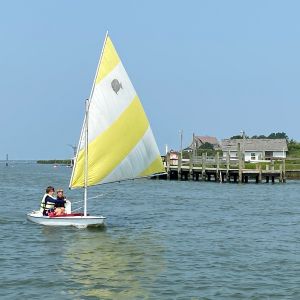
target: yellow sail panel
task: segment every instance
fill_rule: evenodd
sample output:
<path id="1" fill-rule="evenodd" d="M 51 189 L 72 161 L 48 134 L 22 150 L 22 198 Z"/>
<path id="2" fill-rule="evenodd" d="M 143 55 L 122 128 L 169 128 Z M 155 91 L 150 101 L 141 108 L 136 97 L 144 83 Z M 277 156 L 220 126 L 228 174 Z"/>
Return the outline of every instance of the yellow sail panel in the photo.
<path id="1" fill-rule="evenodd" d="M 156 158 L 160 156 L 150 125 L 142 138 L 121 163 L 107 176 L 103 179 L 101 183 L 106 183 L 116 181 L 120 181 L 125 179 L 136 178 L 141 177 L 141 173 L 143 173 Z M 161 172 L 161 165 L 158 165 L 156 170 L 153 169 L 153 173 Z M 151 175 L 148 172 L 147 175 Z"/>
<path id="2" fill-rule="evenodd" d="M 137 95 L 129 106 L 121 115 L 118 120 L 113 123 L 110 127 L 91 142 L 88 146 L 88 186 L 95 185 L 97 184 L 119 165 L 120 163 L 130 152 L 142 138 L 149 127 L 149 123 L 142 106 Z M 82 149 L 78 154 L 75 169 L 70 187 L 84 187 L 84 150 Z"/>
<path id="3" fill-rule="evenodd" d="M 143 177 L 154 174 L 155 173 L 161 173 L 165 172 L 165 169 L 162 163 L 162 160 L 160 156 L 158 156 L 140 175 L 139 177 Z"/>
<path id="4" fill-rule="evenodd" d="M 96 79 L 95 84 L 97 84 L 106 76 L 119 64 L 120 60 L 120 59 L 109 36 L 108 36 L 103 50 L 103 54 L 98 72 Z"/>

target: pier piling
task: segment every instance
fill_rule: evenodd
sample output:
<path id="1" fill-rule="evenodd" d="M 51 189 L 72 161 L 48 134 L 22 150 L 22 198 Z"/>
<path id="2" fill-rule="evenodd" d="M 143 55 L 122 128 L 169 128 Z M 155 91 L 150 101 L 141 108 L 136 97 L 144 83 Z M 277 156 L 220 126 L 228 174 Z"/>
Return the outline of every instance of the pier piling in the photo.
<path id="1" fill-rule="evenodd" d="M 160 179 L 177 180 L 209 181 L 222 182 L 246 183 L 251 182 L 261 183 L 263 180 L 267 183 L 271 182 L 274 183 L 277 178 L 280 182 L 285 182 L 286 175 L 285 172 L 285 160 L 280 161 L 280 164 L 273 161 L 268 164 L 257 163 L 256 168 L 250 167 L 252 164 L 245 167 L 244 157 L 239 144 L 238 158 L 230 158 L 230 153 L 227 153 L 221 158 L 218 152 L 214 157 L 208 157 L 206 152 L 200 156 L 194 155 L 194 152 L 188 154 L 188 158 L 183 158 L 179 152 L 176 159 L 170 157 L 170 153 L 167 154 L 165 158 L 166 175 L 160 176 Z"/>

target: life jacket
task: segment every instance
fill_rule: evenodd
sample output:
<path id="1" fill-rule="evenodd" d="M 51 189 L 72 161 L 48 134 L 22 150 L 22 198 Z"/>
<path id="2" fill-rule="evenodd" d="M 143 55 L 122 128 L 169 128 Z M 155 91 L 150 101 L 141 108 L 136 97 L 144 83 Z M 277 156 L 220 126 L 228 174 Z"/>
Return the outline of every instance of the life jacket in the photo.
<path id="1" fill-rule="evenodd" d="M 56 204 L 48 201 L 46 202 L 45 200 L 47 196 L 55 200 L 55 199 L 57 199 L 52 196 L 48 194 L 45 194 L 42 199 L 40 207 L 40 212 L 44 213 L 45 211 L 49 211 L 50 209 L 54 209 L 54 206 Z"/>

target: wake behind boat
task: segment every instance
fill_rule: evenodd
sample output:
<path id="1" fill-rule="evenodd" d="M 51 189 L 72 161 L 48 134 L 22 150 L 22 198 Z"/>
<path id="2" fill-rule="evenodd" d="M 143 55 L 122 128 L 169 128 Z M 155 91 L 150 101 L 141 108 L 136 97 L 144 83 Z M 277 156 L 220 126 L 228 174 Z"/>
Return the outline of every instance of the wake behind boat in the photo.
<path id="1" fill-rule="evenodd" d="M 86 102 L 85 116 L 81 132 L 69 186 L 71 189 L 84 188 L 84 212 L 76 215 L 69 209 L 66 214 L 59 216 L 49 214 L 45 216 L 43 212 L 37 211 L 27 214 L 27 218 L 31 221 L 39 224 L 53 226 L 67 226 L 71 225 L 81 227 L 100 225 L 104 224 L 105 216 L 91 216 L 87 215 L 88 187 L 113 182 L 145 177 L 165 172 L 157 145 L 144 110 L 133 86 L 107 32 L 104 42 L 93 84 L 89 99 Z"/>

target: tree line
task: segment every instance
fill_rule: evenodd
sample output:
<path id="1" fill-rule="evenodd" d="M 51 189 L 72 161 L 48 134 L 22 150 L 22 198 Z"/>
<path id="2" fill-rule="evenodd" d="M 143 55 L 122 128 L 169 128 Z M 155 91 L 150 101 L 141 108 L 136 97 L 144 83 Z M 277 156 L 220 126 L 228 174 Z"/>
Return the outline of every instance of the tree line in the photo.
<path id="1" fill-rule="evenodd" d="M 245 138 L 250 139 L 248 138 L 257 139 L 287 139 L 285 140 L 289 141 L 289 139 L 288 135 L 284 132 L 274 132 L 268 135 L 269 136 L 263 135 L 255 135 L 251 137 L 246 135 L 245 134 Z M 243 136 L 241 135 L 237 135 L 230 137 L 230 139 L 243 139 Z"/>

